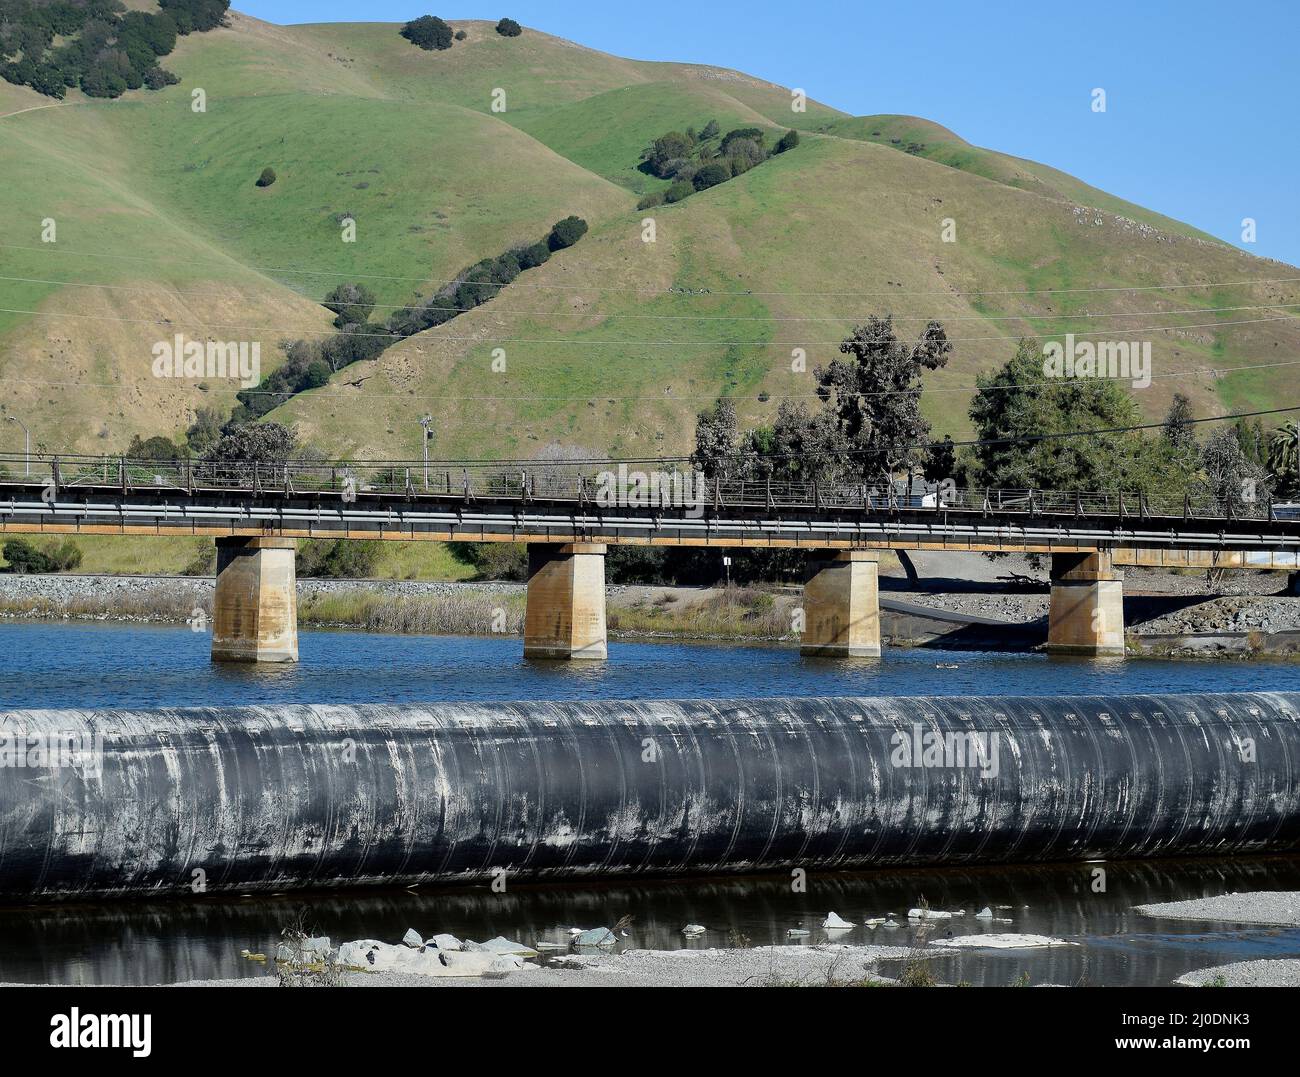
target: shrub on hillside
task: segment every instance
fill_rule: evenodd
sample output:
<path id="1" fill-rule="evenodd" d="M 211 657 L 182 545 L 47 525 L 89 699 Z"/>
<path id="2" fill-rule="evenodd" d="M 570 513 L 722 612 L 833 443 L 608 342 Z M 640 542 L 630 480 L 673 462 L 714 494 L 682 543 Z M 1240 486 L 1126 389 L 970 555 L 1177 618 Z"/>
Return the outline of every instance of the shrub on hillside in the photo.
<path id="1" fill-rule="evenodd" d="M 215 462 L 252 461 L 267 463 L 284 462 L 290 459 L 297 447 L 297 436 L 293 429 L 277 423 L 268 422 L 239 426 L 223 436 L 204 457 L 204 461 Z"/>
<path id="2" fill-rule="evenodd" d="M 766 159 L 766 154 L 760 144 L 750 139 L 744 138 L 732 141 L 726 151 L 730 160 L 733 175 L 739 175 L 761 163 Z"/>
<path id="3" fill-rule="evenodd" d="M 367 287 L 359 283 L 346 283 L 339 285 L 324 298 L 321 304 L 336 315 L 334 326 L 341 328 L 347 324 L 357 325 L 365 324 L 374 308 L 375 296 Z"/>
<path id="4" fill-rule="evenodd" d="M 179 77 L 170 71 L 155 65 L 144 72 L 143 80 L 145 87 L 151 90 L 159 90 L 167 86 L 179 83 Z"/>
<path id="5" fill-rule="evenodd" d="M 136 434 L 129 444 L 125 454 L 129 459 L 173 462 L 183 458 L 186 454 L 167 438 L 159 436 L 155 436 L 144 439 Z"/>
<path id="6" fill-rule="evenodd" d="M 543 264 L 550 258 L 550 248 L 544 240 L 515 250 L 515 255 L 518 260 L 521 270 L 531 269 Z"/>
<path id="7" fill-rule="evenodd" d="M 520 36 L 522 31 L 520 24 L 514 20 L 509 18 L 502 18 L 496 25 L 495 29 L 497 33 L 503 36 L 510 37 Z"/>
<path id="8" fill-rule="evenodd" d="M 762 147 L 764 140 L 764 132 L 761 128 L 750 127 L 731 130 L 724 136 L 720 148 L 722 153 L 729 154 L 731 145 L 738 140 L 748 140 Z"/>
<path id="9" fill-rule="evenodd" d="M 796 147 L 799 143 L 799 133 L 795 130 L 790 128 L 781 138 L 777 143 L 774 152 L 778 154 L 785 152 Z"/>
<path id="10" fill-rule="evenodd" d="M 636 209 L 643 210 L 655 207 L 664 203 L 664 192 L 658 191 L 647 194 L 638 201 Z"/>
<path id="11" fill-rule="evenodd" d="M 453 40 L 452 30 L 441 18 L 430 15 L 424 15 L 405 24 L 400 31 L 400 35 L 425 50 L 444 50 L 451 47 Z"/>
<path id="12" fill-rule="evenodd" d="M 1 552 L 8 563 L 8 571 L 16 574 L 47 573 L 73 570 L 81 565 L 82 557 L 80 549 L 69 539 L 58 545 L 50 545 L 41 550 L 21 538 L 6 541 Z"/>
<path id="13" fill-rule="evenodd" d="M 693 144 L 689 138 L 680 132 L 672 131 L 656 139 L 644 156 L 647 166 L 653 173 L 661 178 L 668 178 L 674 175 L 677 168 L 686 161 L 693 149 Z"/>
<path id="14" fill-rule="evenodd" d="M 703 190 L 724 182 L 731 177 L 731 169 L 721 164 L 713 163 L 704 166 L 697 171 L 692 178 L 692 183 L 695 190 Z"/>
<path id="15" fill-rule="evenodd" d="M 354 579 L 370 577 L 378 560 L 379 543 L 375 541 L 336 539 L 338 540 L 309 540 L 300 544 L 295 556 L 295 574 L 303 578 L 349 578 Z"/>
<path id="16" fill-rule="evenodd" d="M 467 35 L 465 30 L 458 30 L 454 35 L 454 39 L 458 41 L 462 41 L 466 39 Z"/>
<path id="17" fill-rule="evenodd" d="M 88 97 L 115 98 L 131 88 L 161 89 L 180 80 L 159 66 L 157 60 L 173 51 L 178 34 L 209 30 L 221 24 L 228 6 L 227 0 L 162 0 L 159 11 L 127 11 L 115 0 L 81 0 L 53 3 L 43 0 L 5 0 L 0 25 L 0 76 L 15 84 L 25 84 L 46 95 L 62 99 L 68 87 L 79 86 Z M 4 63 L 4 57 L 21 57 Z"/>
<path id="18" fill-rule="evenodd" d="M 682 200 L 686 198 L 695 191 L 693 184 L 686 181 L 675 181 L 664 193 L 664 201 L 668 203 L 674 203 Z"/>
<path id="19" fill-rule="evenodd" d="M 522 544 L 453 542 L 447 544 L 449 551 L 455 559 L 474 568 L 478 579 L 485 580 L 510 580 L 521 581 L 527 579 L 528 571 L 527 546 Z"/>
<path id="20" fill-rule="evenodd" d="M 577 242 L 588 230 L 587 222 L 581 218 L 571 215 L 555 223 L 547 239 L 548 246 L 553 252 L 570 247 Z"/>
<path id="21" fill-rule="evenodd" d="M 277 178 L 275 171 L 269 167 L 264 168 L 255 183 L 256 186 L 264 188 L 273 184 Z"/>

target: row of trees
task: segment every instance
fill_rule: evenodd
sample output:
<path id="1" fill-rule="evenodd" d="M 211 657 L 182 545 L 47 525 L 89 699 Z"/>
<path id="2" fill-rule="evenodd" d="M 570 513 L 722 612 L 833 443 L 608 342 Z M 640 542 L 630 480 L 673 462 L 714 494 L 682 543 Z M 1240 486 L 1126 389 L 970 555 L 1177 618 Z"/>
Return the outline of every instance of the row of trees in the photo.
<path id="1" fill-rule="evenodd" d="M 968 411 L 976 437 L 960 448 L 949 437 L 936 442 L 920 409 L 923 373 L 945 366 L 952 348 L 941 325 L 932 321 L 914 342 L 899 340 L 890 317 L 871 317 L 840 345 L 844 357 L 814 371 L 820 407 L 783 401 L 772 425 L 741 432 L 733 404 L 724 398 L 698 416 L 693 464 L 711 478 L 865 483 L 881 486 L 917 475 L 976 488 L 1073 490 L 1209 496 L 1240 511 L 1253 501 L 1299 494 L 1300 426 L 1290 421 L 1268 437 L 1259 423 L 1220 427 L 1198 439 L 1188 398 L 1177 393 L 1164 424 L 1156 431 L 1125 429 L 1145 425 L 1135 400 L 1117 381 L 1098 378 L 1045 379 L 1040 348 L 1023 340 L 1003 367 L 980 377 Z M 1074 437 L 1086 429 L 1112 432 Z"/>
<path id="2" fill-rule="evenodd" d="M 259 418 L 299 393 L 325 385 L 334 373 L 353 363 L 376 358 L 395 341 L 434 327 L 489 301 L 524 271 L 544 264 L 553 253 L 575 244 L 589 230 L 586 220 L 572 215 L 556 222 L 546 236 L 535 243 L 516 247 L 499 256 L 482 260 L 462 270 L 456 278 L 416 305 L 402 308 L 380 322 L 370 322 L 376 296 L 362 283 L 346 283 L 335 288 L 322 302 L 335 315 L 336 335 L 319 341 L 297 340 L 288 345 L 286 361 L 253 389 L 236 394 L 239 402 L 228 425 L 233 427 Z"/>
<path id="3" fill-rule="evenodd" d="M 658 138 L 642 152 L 640 170 L 658 178 L 672 181 L 666 189 L 654 192 L 642 198 L 637 208 L 644 209 L 660 204 L 677 202 L 696 192 L 724 182 L 751 169 L 775 154 L 782 153 L 798 145 L 799 137 L 796 130 L 787 130 L 770 150 L 766 144 L 767 131 L 756 127 L 736 128 L 722 136 L 717 120 L 710 120 L 699 133 L 691 126 L 684 132 L 672 131 Z"/>
<path id="4" fill-rule="evenodd" d="M 129 89 L 159 89 L 180 80 L 158 64 L 159 59 L 173 52 L 178 35 L 206 31 L 222 24 L 230 0 L 159 0 L 159 12 L 127 11 L 121 0 L 57 0 L 51 4 L 35 0 L 7 0 L 0 20 L 0 75 L 11 83 L 27 85 L 41 93 L 61 99 L 68 88 L 77 87 L 91 97 L 116 98 Z"/>

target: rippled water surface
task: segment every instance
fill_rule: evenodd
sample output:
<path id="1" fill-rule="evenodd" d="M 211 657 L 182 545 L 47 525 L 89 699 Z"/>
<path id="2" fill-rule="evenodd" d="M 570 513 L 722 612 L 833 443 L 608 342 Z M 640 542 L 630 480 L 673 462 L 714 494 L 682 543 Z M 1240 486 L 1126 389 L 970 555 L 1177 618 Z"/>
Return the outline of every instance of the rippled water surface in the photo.
<path id="1" fill-rule="evenodd" d="M 1051 658 L 1038 654 L 888 648 L 881 660 L 815 660 L 802 658 L 794 647 L 664 643 L 610 643 L 608 661 L 597 664 L 524 661 L 520 639 L 400 636 L 352 632 L 301 632 L 300 663 L 258 667 L 210 663 L 208 635 L 177 628 L 10 622 L 0 624 L 0 707 L 100 707 L 519 699 L 606 699 L 856 695 L 1000 695 L 1289 690 L 1300 685 L 1300 666 L 1285 661 L 1225 662 Z"/>

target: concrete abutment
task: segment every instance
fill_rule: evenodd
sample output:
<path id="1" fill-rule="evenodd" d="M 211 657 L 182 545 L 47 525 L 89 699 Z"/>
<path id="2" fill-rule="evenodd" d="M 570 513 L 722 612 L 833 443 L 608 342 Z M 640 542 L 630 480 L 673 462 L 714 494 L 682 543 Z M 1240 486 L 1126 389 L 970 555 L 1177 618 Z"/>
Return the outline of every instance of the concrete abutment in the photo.
<path id="1" fill-rule="evenodd" d="M 295 559 L 296 543 L 293 539 L 253 537 L 217 538 L 216 584 L 213 602 L 211 656 L 214 661 L 233 662 L 296 662 L 298 657 Z"/>
<path id="2" fill-rule="evenodd" d="M 605 575 L 606 545 L 591 543 L 567 543 L 563 544 L 528 544 L 529 565 L 524 633 L 524 657 L 529 658 L 554 659 L 606 659 L 607 653 Z"/>
<path id="3" fill-rule="evenodd" d="M 817 657 L 879 657 L 881 653 L 880 615 L 878 581 L 879 555 L 876 551 L 849 550 L 836 553 L 821 551 L 814 555 L 803 596 L 804 628 L 801 643 L 801 655 Z"/>
<path id="4" fill-rule="evenodd" d="M 1052 555 L 1048 638 L 1047 649 L 1050 654 L 1097 656 L 1123 655 L 1125 651 L 1122 573 L 1115 570 L 1109 550 L 1087 553 L 1064 553 Z"/>

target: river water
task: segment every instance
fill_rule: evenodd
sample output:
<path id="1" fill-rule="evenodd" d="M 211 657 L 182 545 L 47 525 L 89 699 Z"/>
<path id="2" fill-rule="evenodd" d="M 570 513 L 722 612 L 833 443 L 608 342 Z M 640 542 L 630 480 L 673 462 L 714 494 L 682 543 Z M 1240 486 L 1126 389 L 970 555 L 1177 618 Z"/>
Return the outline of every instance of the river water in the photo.
<path id="1" fill-rule="evenodd" d="M 917 942 L 904 914 L 923 900 L 935 909 L 966 912 L 931 930 L 930 938 L 992 930 L 1053 935 L 1078 945 L 1041 951 L 973 952 L 937 959 L 931 968 L 943 981 L 1009 985 L 1027 975 L 1032 983 L 1160 985 L 1189 970 L 1258 957 L 1300 956 L 1300 929 L 1154 920 L 1132 912 L 1135 904 L 1254 890 L 1300 890 L 1300 858 L 1108 863 L 1100 890 L 1095 865 L 883 872 L 809 878 L 807 893 L 792 893 L 789 880 L 767 878 L 575 887 L 515 887 L 508 896 L 481 889 L 454 892 L 356 891 L 293 897 L 209 898 L 151 904 L 0 908 L 0 982 L 148 984 L 266 974 L 266 967 L 240 958 L 239 951 L 272 952 L 279 929 L 298 918 L 337 941 L 367 937 L 396 942 L 408 927 L 480 939 L 500 934 L 526 943 L 566 937 L 566 928 L 608 925 L 625 914 L 635 917 L 620 947 L 658 947 L 787 944 L 789 929 L 810 930 L 796 945 L 833 941 L 906 945 Z M 1178 662 L 1134 659 L 1062 660 L 1035 654 L 890 650 L 880 660 L 813 661 L 786 647 L 611 642 L 608 662 L 595 664 L 527 663 L 517 638 L 412 637 L 350 632 L 302 632 L 299 664 L 260 668 L 211 664 L 208 636 L 182 628 L 84 624 L 0 623 L 0 709 L 40 707 L 98 708 L 208 705 L 518 699 L 617 699 L 843 695 L 973 695 L 1295 690 L 1300 669 L 1291 662 Z M 832 940 L 819 926 L 830 910 L 855 923 L 893 911 L 905 924 L 897 930 L 858 928 Z M 986 905 L 1011 924 L 985 925 L 972 915 Z M 680 927 L 693 921 L 710 929 L 702 940 L 686 941 Z"/>

